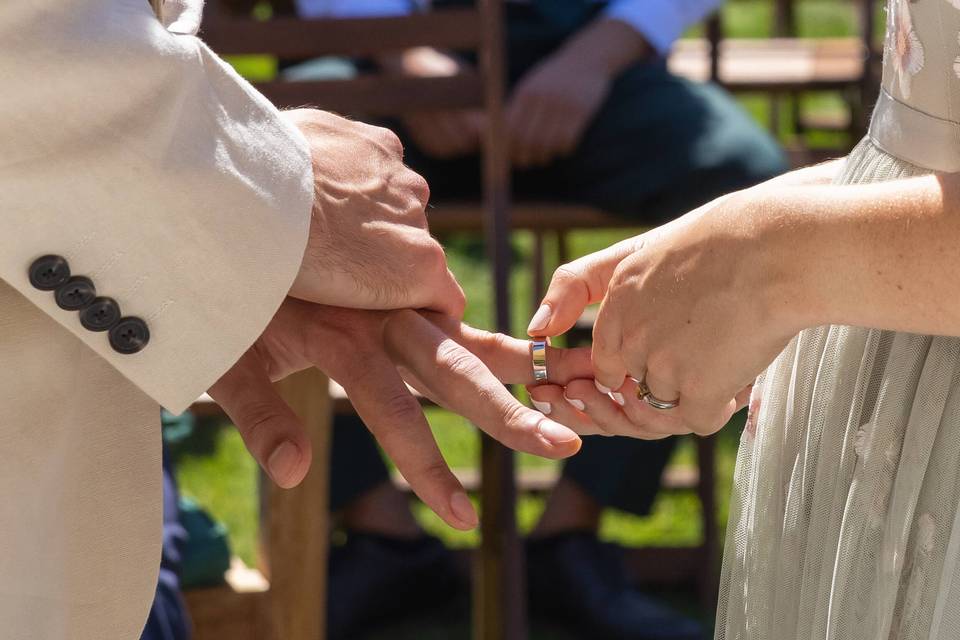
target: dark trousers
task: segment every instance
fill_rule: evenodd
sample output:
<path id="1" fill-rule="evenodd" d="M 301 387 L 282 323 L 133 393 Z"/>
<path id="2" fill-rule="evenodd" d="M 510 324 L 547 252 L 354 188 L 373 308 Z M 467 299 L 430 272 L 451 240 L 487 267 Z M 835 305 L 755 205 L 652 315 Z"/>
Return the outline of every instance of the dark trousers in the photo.
<path id="1" fill-rule="evenodd" d="M 663 59 L 653 59 L 632 65 L 615 80 L 607 98 L 584 133 L 574 153 L 543 168 L 513 172 L 514 193 L 517 198 L 583 203 L 635 219 L 638 224 L 659 225 L 717 196 L 758 183 L 787 170 L 782 150 L 723 89 L 711 84 L 695 83 L 670 74 Z M 583 27 L 583 23 L 570 25 L 567 17 L 543 16 L 540 9 L 550 3 L 508 4 L 508 80 L 511 87 L 530 70 Z M 437 200 L 479 195 L 480 160 L 475 156 L 456 159 L 433 159 L 419 150 L 397 122 L 396 127 L 405 143 L 407 163 L 426 177 Z M 442 216 L 442 206 L 430 215 Z"/>
<path id="2" fill-rule="evenodd" d="M 675 439 L 671 438 L 655 441 L 645 441 L 622 438 L 595 437 L 585 438 L 581 451 L 567 462 L 563 469 L 563 477 L 574 482 L 602 506 L 616 508 L 640 515 L 648 514 L 659 488 L 661 474 L 674 447 Z M 389 480 L 389 475 L 378 446 L 359 418 L 354 416 L 337 416 L 335 420 L 331 456 L 331 510 L 338 511 L 366 492 Z"/>
<path id="3" fill-rule="evenodd" d="M 546 167 L 513 173 L 515 197 L 585 203 L 635 219 L 640 226 L 663 223 L 717 196 L 773 177 L 786 169 L 784 157 L 776 143 L 756 125 L 726 92 L 716 86 L 694 83 L 668 73 L 664 60 L 649 60 L 630 67 L 615 81 L 608 97 L 572 154 Z M 658 491 L 660 476 L 674 445 L 674 440 L 648 441 L 594 437 L 586 439 L 582 450 L 564 466 L 563 476 L 579 485 L 600 504 L 639 514 L 647 514 Z M 509 79 L 511 86 L 592 18 L 592 11 L 578 21 L 540 13 L 545 2 L 526 5 L 507 4 Z M 333 509 L 339 508 L 389 477 L 374 442 L 357 418 L 337 417 L 333 441 L 331 490 Z M 406 147 L 406 161 L 427 178 L 436 199 L 472 197 L 479 193 L 480 162 L 477 156 L 451 160 L 434 160 L 419 150 L 397 124 Z M 442 206 L 431 212 L 431 216 L 442 216 Z"/>
<path id="4" fill-rule="evenodd" d="M 178 491 L 168 456 L 164 450 L 163 475 L 163 543 L 160 570 L 155 598 L 140 640 L 190 640 L 190 624 L 180 592 L 179 573 L 182 547 L 187 534 L 179 522 Z"/>

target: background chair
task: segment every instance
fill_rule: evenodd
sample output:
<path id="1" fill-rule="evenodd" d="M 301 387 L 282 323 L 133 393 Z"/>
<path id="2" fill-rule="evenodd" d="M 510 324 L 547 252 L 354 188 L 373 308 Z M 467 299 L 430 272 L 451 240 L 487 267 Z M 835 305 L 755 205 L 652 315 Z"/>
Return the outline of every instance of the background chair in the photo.
<path id="1" fill-rule="evenodd" d="M 352 78 L 294 82 L 272 78 L 257 86 L 280 107 L 311 105 L 360 117 L 393 117 L 417 110 L 481 106 L 492 124 L 484 145 L 483 201 L 442 204 L 430 220 L 434 232 L 485 231 L 494 277 L 497 331 L 509 331 L 509 230 L 524 229 L 535 231 L 535 305 L 542 294 L 548 260 L 545 237 L 556 234 L 557 262 L 568 260 L 567 233 L 575 229 L 634 227 L 635 222 L 585 206 L 550 202 L 511 202 L 502 117 L 503 53 L 499 1 L 484 0 L 475 8 L 435 11 L 401 18 L 298 20 L 289 1 L 210 0 L 201 35 L 217 52 L 228 55 L 263 54 L 292 62 L 326 56 L 368 56 L 420 45 L 476 51 L 482 64 L 479 73 L 443 78 L 402 78 L 371 73 Z M 777 117 L 784 96 L 799 105 L 797 97 L 808 91 L 838 90 L 845 96 L 850 116 L 828 122 L 797 113 L 791 121 L 795 137 L 816 127 L 843 129 L 853 141 L 863 127 L 873 85 L 872 1 L 861 0 L 863 28 L 859 38 L 831 41 L 802 39 L 794 34 L 791 1 L 776 0 L 774 38 L 748 41 L 725 39 L 719 16 L 707 22 L 704 38 L 679 42 L 670 60 L 672 70 L 696 79 L 713 79 L 735 91 L 763 92 L 771 96 L 772 112 Z M 287 500 L 286 492 L 270 491 L 262 576 L 239 569 L 230 576 L 232 586 L 187 596 L 198 626 L 198 639 L 236 637 L 227 625 L 259 630 L 252 637 L 268 637 L 262 629 L 276 629 L 275 618 L 306 619 L 277 636 L 284 639 L 321 638 L 323 593 L 324 559 L 326 522 L 312 515 L 301 528 L 296 522 L 304 511 L 324 504 L 326 485 L 317 481 L 295 499 Z M 455 469 L 467 487 L 480 493 L 484 518 L 475 592 L 475 636 L 479 638 L 525 638 L 526 620 L 521 550 L 515 530 L 515 485 L 525 492 L 545 489 L 554 479 L 542 473 L 525 473 L 515 480 L 510 452 L 484 438 L 480 474 Z M 708 609 L 714 597 L 719 545 L 715 504 L 713 439 L 698 440 L 698 470 L 673 474 L 664 479 L 666 487 L 696 491 L 701 504 L 703 544 L 692 549 L 636 549 L 629 556 L 636 574 L 648 582 L 670 584 L 696 581 Z M 312 545 L 299 599 L 276 605 L 284 584 L 293 585 L 302 571 L 297 540 Z M 304 397 L 327 384 L 317 377 L 297 383 L 290 392 Z M 333 411 L 353 411 L 341 390 L 333 385 L 330 394 Z M 813 152 L 802 147 L 790 156 L 797 164 L 809 161 L 818 153 L 837 155 L 846 149 Z M 593 321 L 587 314 L 579 325 L 580 338 L 588 333 Z M 294 527 L 286 547 L 279 536 L 285 527 Z M 210 403 L 199 403 L 197 411 L 217 411 Z M 771 127 L 782 129 L 775 116 Z"/>

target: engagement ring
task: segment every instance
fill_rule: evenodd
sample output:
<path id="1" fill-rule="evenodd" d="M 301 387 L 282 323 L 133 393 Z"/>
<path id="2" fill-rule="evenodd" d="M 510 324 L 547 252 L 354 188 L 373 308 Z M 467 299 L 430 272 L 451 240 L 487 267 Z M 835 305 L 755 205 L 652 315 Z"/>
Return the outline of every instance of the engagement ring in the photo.
<path id="1" fill-rule="evenodd" d="M 675 408 L 679 405 L 679 399 L 671 401 L 667 401 L 656 398 L 651 392 L 645 381 L 638 381 L 637 396 L 640 400 L 645 402 L 654 409 L 663 410 L 667 410 Z"/>

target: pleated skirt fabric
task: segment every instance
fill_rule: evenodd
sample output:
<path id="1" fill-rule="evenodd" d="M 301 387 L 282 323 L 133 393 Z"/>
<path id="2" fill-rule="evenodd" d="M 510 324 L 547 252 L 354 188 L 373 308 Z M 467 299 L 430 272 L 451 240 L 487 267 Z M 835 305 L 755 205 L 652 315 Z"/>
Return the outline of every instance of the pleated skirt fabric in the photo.
<path id="1" fill-rule="evenodd" d="M 828 326 L 806 330 L 793 340 L 759 380 L 738 454 L 722 573 L 716 631 L 717 640 L 960 640 L 960 343 L 960 339 L 919 335 L 844 326 Z M 931 173 L 886 154 L 867 138 L 850 154 L 838 184 L 877 182 Z"/>

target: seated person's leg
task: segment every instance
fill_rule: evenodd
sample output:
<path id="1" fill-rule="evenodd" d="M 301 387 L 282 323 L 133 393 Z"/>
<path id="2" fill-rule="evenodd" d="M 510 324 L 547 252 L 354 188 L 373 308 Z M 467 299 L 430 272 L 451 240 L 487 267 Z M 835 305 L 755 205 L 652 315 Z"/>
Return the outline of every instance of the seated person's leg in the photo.
<path id="1" fill-rule="evenodd" d="M 520 173 L 515 179 L 518 191 L 557 200 L 579 201 L 631 217 L 643 224 L 660 224 L 722 194 L 761 182 L 786 170 L 785 156 L 772 138 L 758 126 L 727 92 L 713 85 L 694 83 L 669 74 L 662 61 L 637 63 L 615 81 L 609 96 L 584 134 L 573 154 L 545 168 Z"/>
<path id="2" fill-rule="evenodd" d="M 190 624 L 180 592 L 179 575 L 182 547 L 187 535 L 179 522 L 178 491 L 169 457 L 164 450 L 163 463 L 163 543 L 160 569 L 157 590 L 141 640 L 187 640 L 190 636 Z"/>
<path id="3" fill-rule="evenodd" d="M 458 591 L 459 581 L 451 554 L 440 541 L 423 532 L 410 511 L 408 498 L 394 487 L 378 447 L 361 420 L 355 416 L 335 416 L 331 455 L 331 508 L 346 536 L 345 543 L 331 548 L 328 593 L 328 636 L 331 640 L 356 637 L 361 630 L 372 623 L 436 607 Z"/>
<path id="4" fill-rule="evenodd" d="M 581 452 L 569 460 L 527 545 L 528 585 L 533 611 L 548 618 L 559 618 L 590 632 L 596 638 L 693 639 L 702 637 L 700 625 L 679 616 L 631 586 L 619 548 L 600 542 L 597 537 L 601 514 L 605 508 L 612 507 L 639 515 L 648 515 L 660 487 L 660 478 L 677 441 L 672 438 L 655 441 L 626 440 L 618 438 L 585 438 Z"/>

